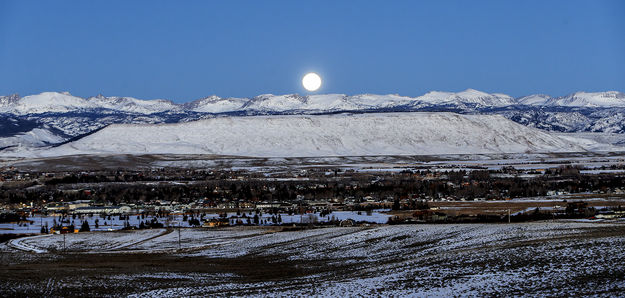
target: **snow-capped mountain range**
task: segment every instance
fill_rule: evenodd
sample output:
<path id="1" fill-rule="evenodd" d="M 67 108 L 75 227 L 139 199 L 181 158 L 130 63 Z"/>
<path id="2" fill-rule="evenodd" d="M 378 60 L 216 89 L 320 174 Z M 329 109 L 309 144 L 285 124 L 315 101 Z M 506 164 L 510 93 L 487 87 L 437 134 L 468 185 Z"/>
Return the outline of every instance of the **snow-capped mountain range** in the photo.
<path id="1" fill-rule="evenodd" d="M 579 92 L 560 97 L 539 94 L 516 98 L 504 94 L 483 92 L 470 89 L 460 92 L 449 92 L 433 91 L 417 97 L 408 97 L 397 95 L 379 95 L 371 94 L 349 95 L 342 94 L 284 95 L 265 94 L 250 98 L 227 98 L 211 96 L 190 102 L 179 104 L 164 99 L 144 100 L 128 97 L 106 97 L 101 95 L 85 98 L 74 96 L 66 92 L 49 92 L 21 97 L 16 95 L 0 96 L 0 149 L 21 146 L 42 146 L 64 142 L 83 135 L 92 133 L 111 124 L 141 124 L 178 123 L 225 116 L 328 114 L 345 112 L 360 113 L 391 112 L 453 112 L 465 114 L 496 114 L 524 125 L 549 131 L 568 132 L 596 132 L 625 133 L 625 93 L 613 91 L 589 93 Z"/>
<path id="2" fill-rule="evenodd" d="M 0 96 L 0 113 L 18 115 L 96 111 L 142 114 L 196 112 L 201 113 L 254 112 L 279 113 L 293 111 L 314 111 L 318 112 L 335 111 L 350 111 L 404 107 L 455 106 L 465 108 L 496 108 L 516 106 L 598 108 L 625 107 L 625 93 L 613 91 L 589 93 L 585 92 L 578 92 L 562 97 L 553 97 L 541 94 L 527 96 L 516 99 L 508 95 L 496 93 L 491 94 L 471 89 L 460 92 L 447 92 L 433 91 L 418 97 L 407 97 L 393 94 L 385 95 L 363 94 L 350 96 L 343 94 L 297 95 L 299 94 L 279 95 L 265 94 L 250 98 L 223 98 L 214 95 L 188 103 L 178 104 L 163 99 L 149 100 L 142 100 L 130 97 L 107 97 L 100 95 L 88 98 L 77 97 L 68 93 L 48 92 L 22 97 L 16 95 Z"/>
<path id="3" fill-rule="evenodd" d="M 51 113 L 64 113 L 91 110 L 106 110 L 125 113 L 148 114 L 171 111 L 182 111 L 181 106 L 166 100 L 141 100 L 129 97 L 105 97 L 101 95 L 85 99 L 71 95 L 67 92 L 60 93 L 56 92 L 45 92 L 40 94 L 27 96 L 20 98 L 16 95 L 0 97 L 0 113 L 19 115 Z"/>

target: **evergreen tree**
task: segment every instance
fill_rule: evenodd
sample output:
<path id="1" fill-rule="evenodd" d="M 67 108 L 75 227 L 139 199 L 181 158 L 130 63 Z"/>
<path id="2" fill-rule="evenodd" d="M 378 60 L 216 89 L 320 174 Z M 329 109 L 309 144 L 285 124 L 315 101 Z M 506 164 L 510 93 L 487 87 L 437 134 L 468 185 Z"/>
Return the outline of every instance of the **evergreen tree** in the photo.
<path id="1" fill-rule="evenodd" d="M 84 221 L 83 221 L 82 225 L 79 231 L 82 232 L 88 232 L 90 231 L 90 227 L 87 220 L 86 220 Z"/>
<path id="2" fill-rule="evenodd" d="M 397 197 L 394 201 L 392 208 L 392 210 L 399 210 L 400 208 L 400 202 L 398 198 Z"/>

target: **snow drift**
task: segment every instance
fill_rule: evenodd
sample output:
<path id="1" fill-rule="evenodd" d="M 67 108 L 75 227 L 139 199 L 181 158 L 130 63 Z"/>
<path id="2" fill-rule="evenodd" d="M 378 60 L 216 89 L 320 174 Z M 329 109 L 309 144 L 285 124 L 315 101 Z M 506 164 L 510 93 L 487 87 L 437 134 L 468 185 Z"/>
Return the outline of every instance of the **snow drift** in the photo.
<path id="1" fill-rule="evenodd" d="M 272 157 L 321 156 L 470 154 L 474 153 L 572 152 L 585 151 L 577 142 L 563 139 L 537 129 L 526 127 L 496 115 L 463 115 L 452 113 L 375 113 L 371 114 L 347 114 L 308 116 L 278 116 L 220 117 L 185 123 L 167 124 L 122 124 L 112 125 L 76 141 L 45 151 L 42 155 L 99 154 L 116 153 L 139 154 L 151 153 L 158 154 L 207 154 Z"/>

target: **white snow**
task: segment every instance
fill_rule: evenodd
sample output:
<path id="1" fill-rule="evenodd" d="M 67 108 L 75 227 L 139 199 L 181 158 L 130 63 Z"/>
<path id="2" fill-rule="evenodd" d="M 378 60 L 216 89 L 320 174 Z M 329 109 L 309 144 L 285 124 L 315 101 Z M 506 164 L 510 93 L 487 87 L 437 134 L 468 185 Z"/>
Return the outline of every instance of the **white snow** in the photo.
<path id="1" fill-rule="evenodd" d="M 130 97 L 113 97 L 96 96 L 86 100 L 100 108 L 101 108 L 130 113 L 149 114 L 163 112 L 174 112 L 181 111 L 180 107 L 170 101 L 161 99 L 151 100 L 142 100 Z"/>
<path id="2" fill-rule="evenodd" d="M 586 107 L 625 107 L 625 94 L 615 91 L 610 91 L 606 92 L 596 92 L 592 93 L 586 92 L 577 92 L 563 97 L 553 98 L 547 101 L 544 105 L 555 106 Z"/>
<path id="3" fill-rule="evenodd" d="M 129 97 L 105 97 L 100 95 L 86 99 L 74 96 L 66 92 L 45 92 L 20 98 L 16 95 L 8 96 L 0 96 L 0 113 L 25 114 L 38 114 L 50 112 L 60 112 L 83 111 L 93 109 L 103 109 L 128 113 L 151 114 L 155 113 L 192 111 L 202 113 L 214 113 L 251 111 L 269 113 L 296 111 L 310 111 L 319 112 L 326 111 L 382 109 L 403 106 L 451 105 L 462 107 L 469 105 L 480 107 L 501 107 L 515 105 L 587 107 L 625 107 L 625 94 L 616 91 L 598 92 L 577 92 L 566 96 L 556 97 L 540 94 L 530 95 L 516 99 L 508 95 L 499 93 L 488 93 L 472 89 L 459 92 L 451 92 L 433 91 L 414 98 L 391 94 L 384 95 L 366 94 L 352 95 L 336 94 L 303 95 L 293 94 L 279 95 L 265 94 L 250 98 L 223 98 L 214 95 L 184 104 L 176 104 L 166 100 L 142 100 Z"/>
<path id="4" fill-rule="evenodd" d="M 625 94 L 617 91 L 609 91 L 605 92 L 578 92 L 559 97 L 552 97 L 548 95 L 540 94 L 531 95 L 520 98 L 516 100 L 519 104 L 539 106 L 557 106 L 580 107 L 625 107 Z"/>
<path id="5" fill-rule="evenodd" d="M 178 251 L 178 231 L 168 233 L 161 230 L 129 232 L 67 234 L 65 242 L 69 251 L 89 253 L 168 253 L 174 257 L 237 259 L 244 256 L 252 260 L 269 258 L 273 261 L 266 266 L 290 264 L 306 273 L 286 278 L 250 279 L 240 278 L 246 271 L 234 270 L 213 273 L 166 271 L 150 267 L 151 271 L 119 276 L 101 275 L 105 286 L 125 282 L 136 290 L 136 297 L 215 296 L 237 296 L 241 295 L 305 297 L 384 296 L 394 297 L 483 296 L 564 296 L 574 293 L 605 294 L 610 297 L 621 293 L 625 285 L 618 275 L 621 271 L 625 240 L 622 233 L 622 223 L 614 222 L 563 221 L 511 224 L 460 224 L 412 225 L 310 229 L 299 231 L 282 231 L 270 228 L 182 229 Z M 61 249 L 64 240 L 62 235 L 24 238 L 11 247 L 29 251 Z M 167 283 L 173 279 L 185 281 Z M 146 284 L 146 278 L 155 283 Z M 249 266 L 260 266 L 254 262 Z"/>
<path id="6" fill-rule="evenodd" d="M 435 105 L 448 104 L 475 104 L 484 107 L 488 107 L 492 106 L 494 107 L 511 105 L 516 103 L 513 97 L 503 94 L 490 94 L 472 89 L 468 89 L 458 93 L 435 91 L 430 92 L 422 96 L 416 98 L 416 100 Z"/>
<path id="7" fill-rule="evenodd" d="M 57 92 L 45 92 L 35 95 L 26 96 L 17 100 L 10 100 L 5 97 L 0 107 L 0 113 L 10 113 L 19 115 L 30 114 L 55 113 L 61 113 L 99 109 L 106 109 L 130 113 L 149 114 L 168 111 L 171 112 L 181 111 L 180 106 L 166 100 L 142 100 L 129 97 L 111 97 L 97 96 L 86 99 L 74 96 L 66 92 L 61 93 Z"/>
<path id="8" fill-rule="evenodd" d="M 235 111 L 242 109 L 243 106 L 248 100 L 244 98 L 221 98 L 217 96 L 211 96 L 183 105 L 188 109 L 195 112 L 214 113 L 219 113 Z"/>
<path id="9" fill-rule="evenodd" d="M 65 112 L 84 109 L 95 108 L 97 106 L 82 98 L 73 96 L 68 93 L 48 92 L 45 92 L 35 95 L 26 96 L 18 100 L 14 106 L 6 106 L 3 108 L 3 112 L 12 112 L 16 114 L 33 114 L 51 112 Z"/>
<path id="10" fill-rule="evenodd" d="M 522 97 L 518 99 L 517 100 L 519 104 L 528 105 L 543 105 L 548 102 L 547 101 L 551 99 L 551 96 L 542 94 L 534 94 L 536 95 L 531 95 Z"/>
<path id="11" fill-rule="evenodd" d="M 4 147 L 13 146 L 36 147 L 59 143 L 65 140 L 63 137 L 53 133 L 49 130 L 40 128 L 35 128 L 30 131 L 18 134 L 10 137 L 0 138 L 0 148 Z"/>
<path id="12" fill-rule="evenodd" d="M 45 249 L 39 248 L 36 246 L 31 245 L 23 240 L 36 241 L 38 244 L 42 238 L 46 238 L 52 236 L 51 234 L 46 234 L 48 235 L 31 236 L 33 237 L 12 239 L 8 241 L 7 245 L 12 248 L 24 251 L 38 253 L 45 253 L 48 251 Z"/>
<path id="13" fill-rule="evenodd" d="M 348 114 L 309 116 L 265 116 L 243 117 L 220 117 L 185 123 L 152 125 L 132 125 L 126 124 L 112 125 L 98 132 L 62 146 L 38 152 L 42 156 L 51 156 L 81 154 L 121 153 L 138 154 L 146 153 L 165 154 L 212 154 L 262 157 L 395 155 L 418 155 L 484 153 L 565 152 L 577 152 L 586 150 L 579 143 L 563 139 L 545 132 L 515 123 L 500 116 L 488 115 L 463 115 L 451 113 L 376 113 L 354 115 Z"/>

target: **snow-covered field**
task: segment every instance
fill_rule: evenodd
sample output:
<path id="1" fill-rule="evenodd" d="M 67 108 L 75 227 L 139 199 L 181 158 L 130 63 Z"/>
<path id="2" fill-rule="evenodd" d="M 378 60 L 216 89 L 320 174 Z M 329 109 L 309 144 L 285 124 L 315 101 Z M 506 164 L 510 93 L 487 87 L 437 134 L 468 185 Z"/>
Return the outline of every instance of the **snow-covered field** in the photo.
<path id="1" fill-rule="evenodd" d="M 625 156 L 622 152 L 610 153 L 581 152 L 575 153 L 462 154 L 440 155 L 394 155 L 372 156 L 337 156 L 292 158 L 276 157 L 272 158 L 174 154 L 152 155 L 135 155 L 113 154 L 84 155 L 42 158 L 12 158 L 0 157 L 0 168 L 14 167 L 24 171 L 82 171 L 124 168 L 136 170 L 170 168 L 231 170 L 235 171 L 247 171 L 255 173 L 263 173 L 268 180 L 278 176 L 282 179 L 308 179 L 306 178 L 283 178 L 287 176 L 292 176 L 311 169 L 328 168 L 339 169 L 343 171 L 370 172 L 398 172 L 406 170 L 416 171 L 427 169 L 434 171 L 469 170 L 478 169 L 499 170 L 505 167 L 512 167 L 523 170 L 556 168 L 570 165 L 585 170 L 605 170 L 613 166 L 618 169 L 625 165 Z"/>
<path id="2" fill-rule="evenodd" d="M 452 296 L 529 296 L 596 295 L 617 296 L 625 290 L 625 226 L 622 222 L 598 223 L 561 221 L 512 224 L 410 225 L 312 229 L 295 231 L 282 231 L 276 227 L 208 229 L 182 229 L 179 237 L 182 249 L 178 249 L 178 232 L 174 230 L 148 230 L 136 232 L 97 232 L 66 235 L 67 253 L 28 254 L 12 246 L 1 245 L 0 294 L 92 295 L 101 296 L 131 295 L 141 297 L 209 296 L 219 295 L 230 296 L 254 295 L 267 296 Z M 62 235 L 27 237 L 18 242 L 25 247 L 45 250 L 62 245 Z M 19 279 L 23 275 L 33 273 L 33 279 Z M 76 267 L 81 266 L 80 273 L 70 273 Z M 55 267 L 45 267 L 48 262 Z"/>

